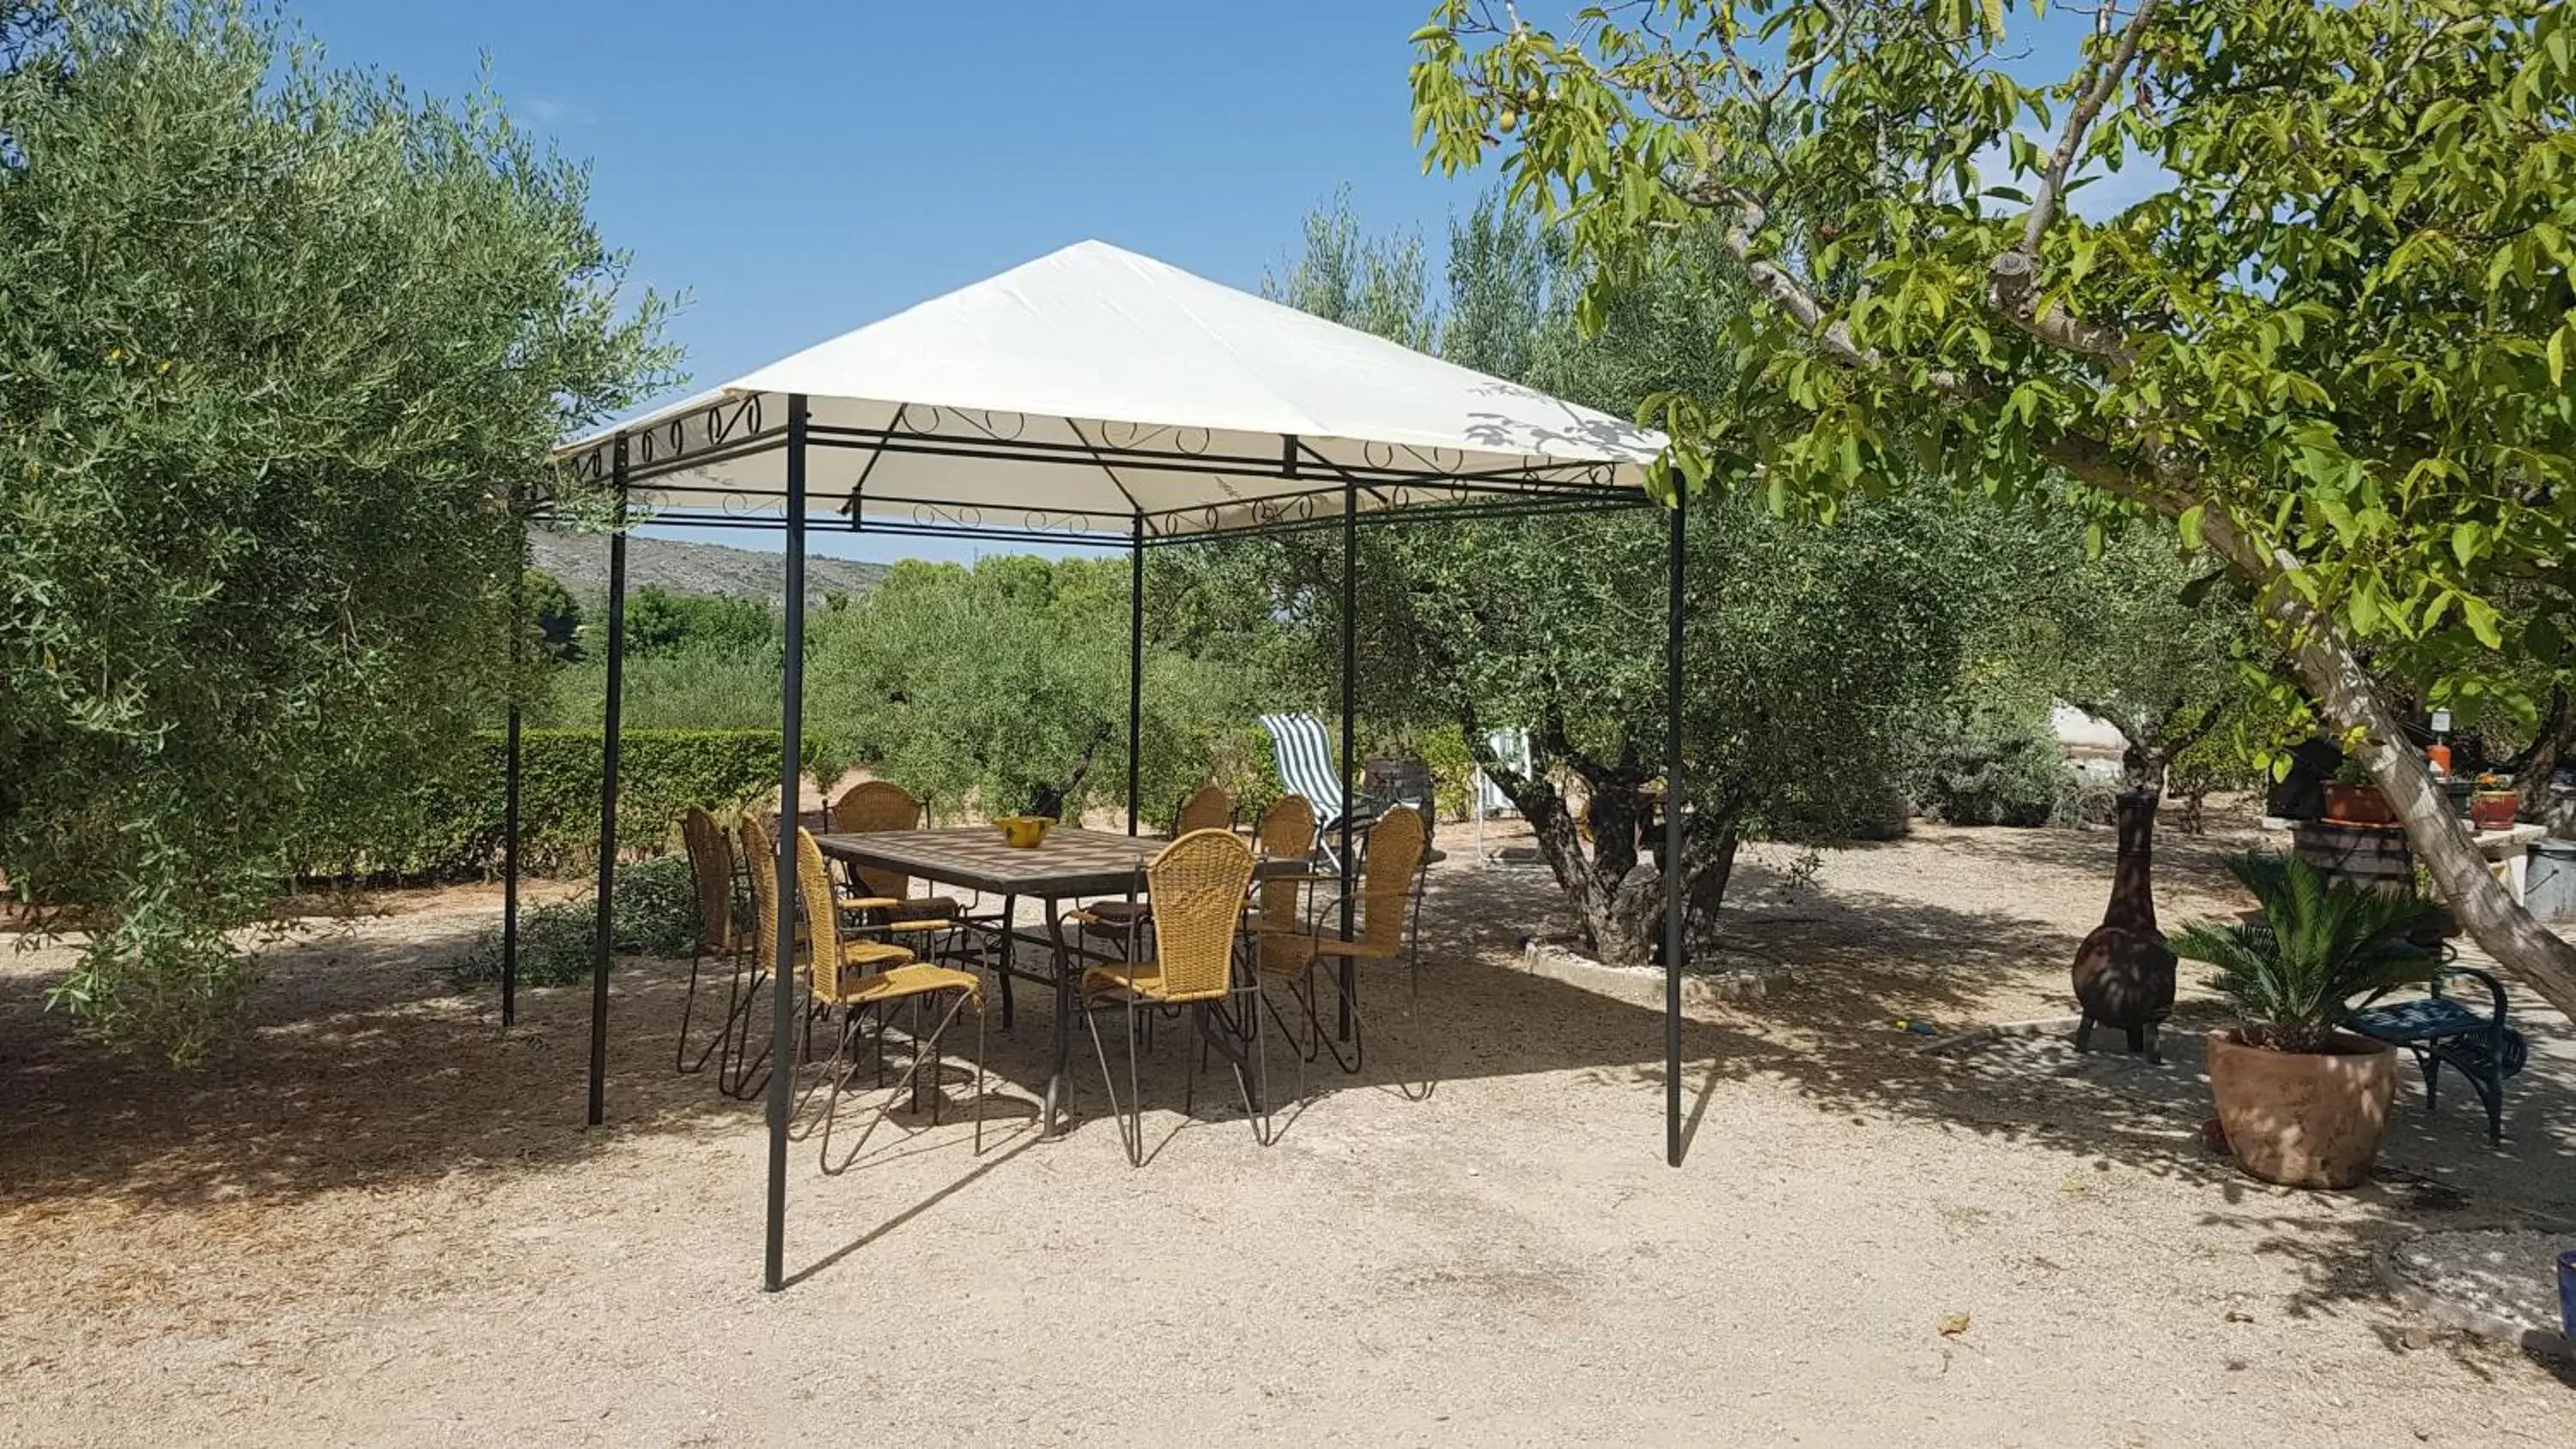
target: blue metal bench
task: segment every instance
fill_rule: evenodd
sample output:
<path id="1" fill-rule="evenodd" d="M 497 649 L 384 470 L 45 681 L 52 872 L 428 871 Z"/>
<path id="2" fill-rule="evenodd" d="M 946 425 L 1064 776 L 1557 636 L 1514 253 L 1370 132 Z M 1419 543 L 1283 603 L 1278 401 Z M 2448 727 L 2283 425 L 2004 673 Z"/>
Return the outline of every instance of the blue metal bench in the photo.
<path id="1" fill-rule="evenodd" d="M 2529 1052 L 2525 1036 L 2507 1024 L 2507 996 L 2496 976 L 2474 968 L 2446 964 L 2436 969 L 2428 984 L 2429 996 L 2368 1008 L 2352 1016 L 2351 1027 L 2362 1033 L 2413 1051 L 2425 1078 L 2428 1112 L 2435 1107 L 2440 1066 L 2447 1062 L 2466 1076 L 2487 1112 L 2490 1141 L 2499 1143 L 2503 1082 L 2523 1069 Z M 2443 991 L 2446 979 L 2468 977 L 2486 986 L 2490 1010 L 2482 1012 Z"/>

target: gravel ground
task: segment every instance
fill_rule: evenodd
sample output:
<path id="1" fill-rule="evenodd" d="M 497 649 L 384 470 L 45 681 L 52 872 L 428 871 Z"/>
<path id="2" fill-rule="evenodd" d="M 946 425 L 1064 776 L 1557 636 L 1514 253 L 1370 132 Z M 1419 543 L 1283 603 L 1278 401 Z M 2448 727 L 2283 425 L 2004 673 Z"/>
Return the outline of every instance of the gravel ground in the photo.
<path id="1" fill-rule="evenodd" d="M 2567 1443 L 2567 1384 L 2523 1355 L 2420 1325 L 2376 1289 L 2371 1255 L 2418 1229 L 2479 1226 L 2565 1197 L 2562 1179 L 2474 1194 L 2400 1177 L 2339 1196 L 2266 1189 L 2201 1154 L 2192 1116 L 2078 1079 L 2001 1077 L 1917 1053 L 1893 1015 L 1964 1025 L 2065 1010 L 2064 965 L 2108 894 L 2108 833 L 1924 832 L 1902 843 L 1829 853 L 1808 889 L 1769 851 L 1748 862 L 1728 952 L 1793 968 L 1766 998 L 1699 1012 L 1684 1035 L 1688 1161 L 1663 1166 L 1661 1020 L 1653 1007 L 1512 970 L 1518 940 L 1553 925 L 1543 876 L 1453 861 L 1435 875 L 1418 1000 L 1397 971 L 1373 972 L 1369 1069 L 1316 1075 L 1266 1151 L 1212 1089 L 1191 1121 L 1177 1111 L 1187 1056 L 1169 1045 L 1147 1067 L 1149 1164 L 1127 1167 L 1090 1072 L 1075 1079 L 1085 1121 L 1054 1143 L 1031 1130 L 1047 1017 L 1024 990 L 1019 1029 L 995 1034 L 988 1148 L 973 1158 L 961 1122 L 893 1137 L 848 1175 L 822 1178 L 806 1143 L 792 1157 L 787 1294 L 757 1293 L 765 1138 L 758 1112 L 670 1069 L 686 963 L 623 962 L 615 973 L 608 1127 L 581 1129 L 586 993 L 535 991 L 506 1037 L 489 1001 L 453 996 L 438 971 L 498 914 L 489 891 L 407 896 L 273 952 L 256 1032 L 230 1057 L 188 1074 L 90 1053 L 38 1010 L 59 951 L 0 961 L 0 1444 L 734 1444 L 834 1432 L 860 1442 L 1172 1442 L 1262 1435 L 1285 1442 L 2225 1444 L 2291 1427 L 2302 1444 Z M 2231 906 L 2212 841 L 2171 841 L 2159 864 L 2167 919 Z"/>
<path id="2" fill-rule="evenodd" d="M 2557 1261 L 2559 1254 L 2576 1249 L 2576 1234 L 2507 1229 L 2431 1232 L 2397 1245 L 2388 1255 L 2393 1269 L 2407 1282 L 2473 1318 L 2519 1333 L 2557 1334 L 2561 1330 Z"/>

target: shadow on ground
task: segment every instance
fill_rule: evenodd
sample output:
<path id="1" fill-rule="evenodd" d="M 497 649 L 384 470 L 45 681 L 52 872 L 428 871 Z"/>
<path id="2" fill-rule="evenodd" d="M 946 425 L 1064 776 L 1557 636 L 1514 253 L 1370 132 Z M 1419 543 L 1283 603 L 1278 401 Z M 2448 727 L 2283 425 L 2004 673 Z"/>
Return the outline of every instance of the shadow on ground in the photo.
<path id="1" fill-rule="evenodd" d="M 443 968 L 493 922 L 493 906 L 338 924 L 272 954 L 255 1030 L 222 1059 L 188 1072 L 96 1051 L 40 1007 L 59 958 L 0 977 L 0 1210 L 99 1196 L 148 1206 L 274 1201 L 452 1174 L 535 1172 L 637 1133 L 724 1138 L 757 1130 L 762 1106 L 720 1097 L 711 1077 L 672 1071 L 687 963 L 622 959 L 612 976 L 607 1127 L 583 1127 L 589 993 L 580 987 L 525 992 L 519 1025 L 503 1033 L 493 1000 L 454 994 Z M 1826 1115 L 1917 1121 L 2061 1153 L 2073 1175 L 2122 1163 L 2228 1199 L 2271 1193 L 2210 1158 L 2197 1143 L 2198 1106 L 2189 1092 L 2145 1093 L 2047 1070 L 2004 1070 L 1926 1054 L 1888 1019 L 1899 1013 L 1974 1021 L 2064 967 L 2077 938 L 2062 922 L 1848 889 L 1814 891 L 1728 919 L 1726 951 L 1796 968 L 1767 999 L 1695 1014 L 1683 1027 L 1683 1106 L 1693 1132 L 1715 1094 L 1752 1079 L 1781 1083 Z M 1307 1071 L 1309 1094 L 1394 1090 L 1412 1097 L 1475 1078 L 1550 1073 L 1632 1095 L 1642 1124 L 1661 1117 L 1664 1023 L 1655 979 L 1615 996 L 1507 968 L 1521 939 L 1556 928 L 1554 886 L 1535 869 L 1442 868 L 1425 906 L 1419 987 L 1396 965 L 1365 973 L 1366 1070 L 1346 1076 L 1323 1061 Z M 2316 1312 L 2356 1289 L 2368 1249 L 2418 1221 L 2565 1201 L 2565 1152 L 2523 1157 L 2440 1198 L 2404 1179 L 2367 1191 L 2358 1214 L 2304 1212 L 2290 1193 L 2279 1216 L 2226 1214 L 2247 1249 L 2312 1263 Z M 997 1118 L 1023 1130 L 1045 1072 L 1051 1021 L 1044 991 L 1022 988 L 1017 1030 L 992 1033 Z M 2576 1065 L 2553 1052 L 2552 1066 L 2520 1089 L 2515 1145 L 2554 1142 L 2537 1124 L 2568 1121 Z M 1998 833 L 1969 842 L 2006 872 L 2075 848 L 2045 832 Z M 1148 1108 L 1177 1112 L 1188 1037 L 1174 1030 L 1145 1070 Z M 1077 1112 L 1100 1114 L 1100 1078 L 1086 1038 L 1070 1058 Z M 1271 1057 L 1282 1132 L 1316 1131 L 1289 1101 L 1291 1060 L 1274 1039 Z M 1208 1126 L 1234 1116 L 1220 1078 L 1198 1096 Z M 1076 1151 L 1114 1151 L 1105 1123 L 1090 1122 Z M 2425 1130 L 2473 1134 L 2467 1113 L 2447 1111 Z M 2080 839 L 2074 861 L 2103 868 L 2105 842 Z M 2215 871 L 2215 847 L 2184 870 Z M 1745 894 L 1765 897 L 1757 870 Z"/>

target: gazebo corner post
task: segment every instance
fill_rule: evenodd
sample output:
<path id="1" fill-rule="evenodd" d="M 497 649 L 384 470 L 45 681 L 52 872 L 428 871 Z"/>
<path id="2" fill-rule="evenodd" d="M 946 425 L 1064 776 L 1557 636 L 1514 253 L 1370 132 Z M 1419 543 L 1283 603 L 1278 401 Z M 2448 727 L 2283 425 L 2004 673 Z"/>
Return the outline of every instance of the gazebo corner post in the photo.
<path id="1" fill-rule="evenodd" d="M 769 1137 L 762 1290 L 775 1293 L 783 1288 L 788 1143 L 794 1070 L 793 1035 L 797 998 L 793 981 L 795 956 L 796 846 L 802 777 L 801 736 L 805 594 L 805 513 L 807 497 L 808 397 L 802 393 L 789 395 L 786 425 L 786 475 L 781 715 L 780 820 L 777 843 L 775 900 L 781 902 L 776 924 L 771 1059 L 766 1108 Z M 835 922 L 813 922 L 809 928 L 816 933 L 837 929 Z"/>
<path id="2" fill-rule="evenodd" d="M 527 552 L 525 525 L 522 519 L 508 592 L 509 665 L 505 727 L 505 790 L 503 831 L 504 917 L 502 936 L 501 1023 L 505 1031 L 515 1024 L 518 951 L 522 745 L 522 711 L 520 694 L 523 670 L 524 592 Z"/>
<path id="3" fill-rule="evenodd" d="M 1682 1043 L 1682 978 L 1686 962 L 1684 902 L 1684 782 L 1683 665 L 1686 567 L 1685 530 L 1687 496 L 1677 479 L 1668 532 L 1668 581 L 1666 659 L 1667 730 L 1666 734 L 1664 887 L 1665 927 L 1665 1094 L 1668 1166 L 1680 1167 L 1684 1154 L 1681 1075 Z"/>
<path id="4" fill-rule="evenodd" d="M 1358 491 L 1356 481 L 1346 476 L 1343 486 L 1341 597 L 1340 738 L 1340 771 L 1345 800 L 1339 824 L 1339 931 L 1344 940 L 1352 937 L 1355 919 L 1353 894 L 1356 888 L 1353 819 L 1359 800 L 1356 772 L 1355 712 L 1357 527 Z M 1337 1039 L 1349 1042 L 1355 1029 L 1352 999 L 1356 974 L 1356 959 L 1348 954 L 1341 957 L 1337 1014 Z"/>
<path id="5" fill-rule="evenodd" d="M 623 630 L 626 576 L 629 443 L 622 433 L 613 441 L 613 527 L 609 541 L 607 660 L 603 710 L 601 816 L 597 868 L 591 1019 L 588 1068 L 587 1125 L 600 1126 L 604 1120 L 608 995 L 613 929 L 613 881 L 616 862 L 623 677 Z"/>
<path id="6" fill-rule="evenodd" d="M 1127 833 L 1132 837 L 1139 833 L 1142 679 L 1143 657 L 1145 577 L 1145 519 L 1140 509 L 1134 519 L 1131 549 L 1131 597 L 1128 672 L 1128 718 L 1126 787 L 1127 805 Z"/>

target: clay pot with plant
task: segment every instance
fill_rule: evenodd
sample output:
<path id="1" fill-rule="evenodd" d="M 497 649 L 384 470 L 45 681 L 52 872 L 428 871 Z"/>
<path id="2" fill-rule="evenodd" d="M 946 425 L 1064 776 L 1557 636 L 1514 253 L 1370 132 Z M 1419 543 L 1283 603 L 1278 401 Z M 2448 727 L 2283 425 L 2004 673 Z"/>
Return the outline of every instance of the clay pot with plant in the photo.
<path id="1" fill-rule="evenodd" d="M 2513 787 L 2511 777 L 2489 774 L 2480 776 L 2469 799 L 2468 812 L 2472 828 L 2479 831 L 2509 830 L 2513 827 L 2521 805 L 2520 795 Z"/>
<path id="2" fill-rule="evenodd" d="M 2439 908 L 2424 900 L 2327 879 L 2306 860 L 2257 855 L 2230 864 L 2262 909 L 2239 923 L 2196 922 L 2170 939 L 2176 955 L 2218 968 L 2212 983 L 2235 1005 L 2240 1024 L 2210 1034 L 2208 1068 L 2218 1115 L 2236 1159 L 2253 1177 L 2298 1188 L 2348 1188 L 2364 1180 L 2377 1154 L 2396 1083 L 2393 1047 L 2346 1030 L 2351 1014 L 2393 989 L 2425 982 L 2438 957 L 2418 941 L 2440 917 Z"/>
<path id="3" fill-rule="evenodd" d="M 2326 801 L 2325 816 L 2328 821 L 2351 825 L 2384 826 L 2396 824 L 2396 816 L 2385 796 L 2373 782 L 2359 758 L 2347 757 L 2324 787 Z"/>

